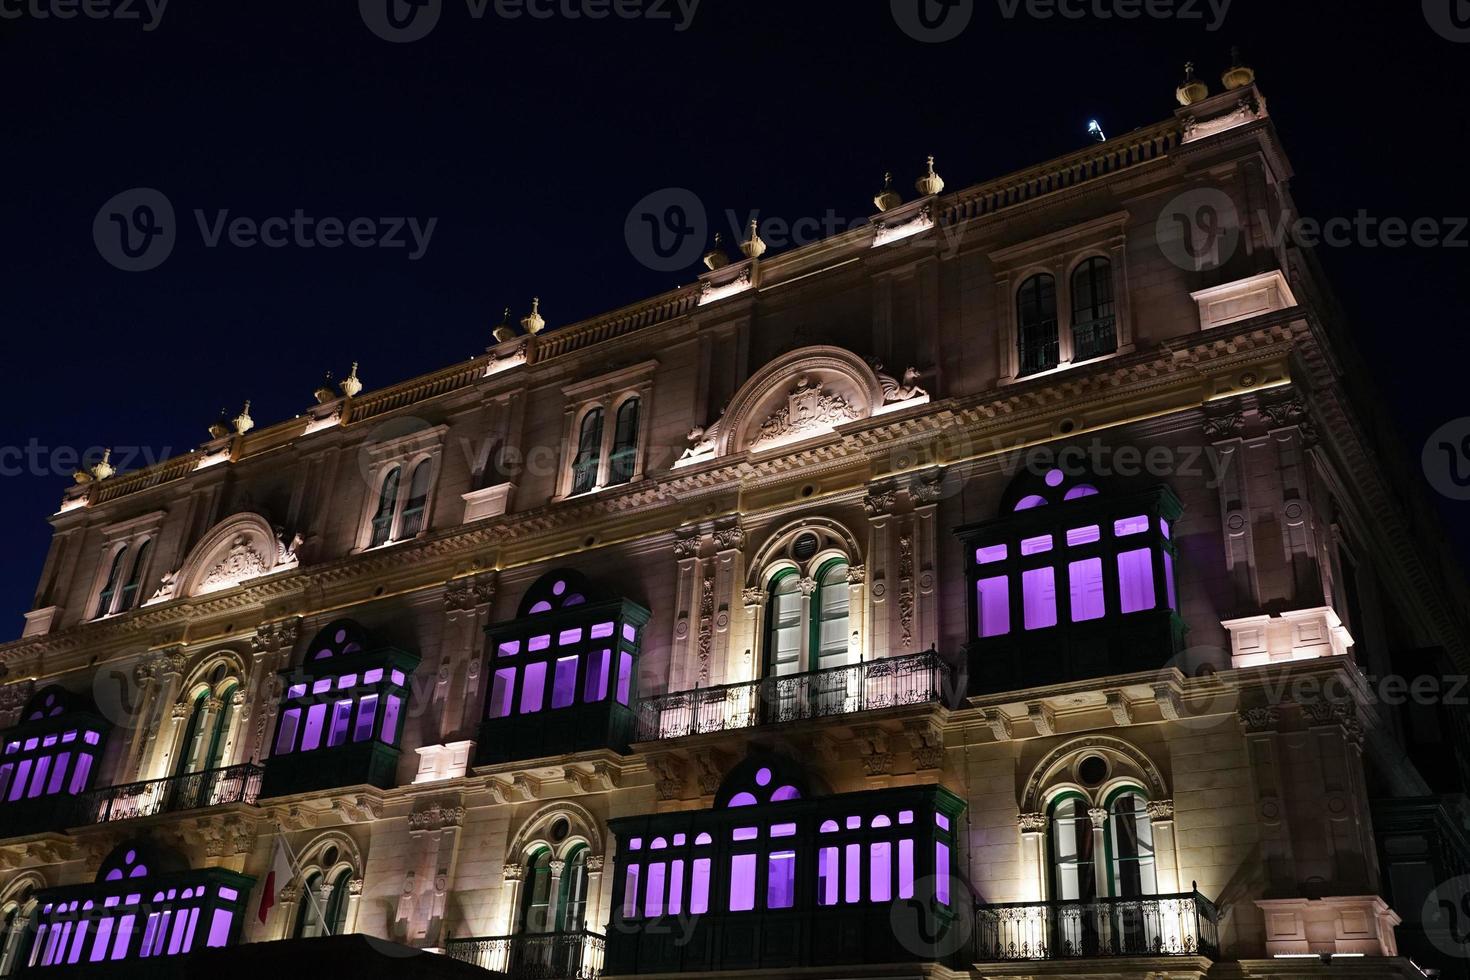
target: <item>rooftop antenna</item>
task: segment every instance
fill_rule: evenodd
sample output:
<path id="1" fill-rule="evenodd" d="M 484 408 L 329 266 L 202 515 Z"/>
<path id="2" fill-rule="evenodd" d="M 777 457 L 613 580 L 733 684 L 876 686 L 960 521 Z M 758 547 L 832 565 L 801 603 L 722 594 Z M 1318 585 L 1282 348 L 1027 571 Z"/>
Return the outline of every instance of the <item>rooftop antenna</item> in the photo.
<path id="1" fill-rule="evenodd" d="M 1098 142 L 1106 142 L 1107 138 L 1098 120 L 1094 119 L 1088 121 L 1087 130 L 1089 136 L 1095 137 Z"/>

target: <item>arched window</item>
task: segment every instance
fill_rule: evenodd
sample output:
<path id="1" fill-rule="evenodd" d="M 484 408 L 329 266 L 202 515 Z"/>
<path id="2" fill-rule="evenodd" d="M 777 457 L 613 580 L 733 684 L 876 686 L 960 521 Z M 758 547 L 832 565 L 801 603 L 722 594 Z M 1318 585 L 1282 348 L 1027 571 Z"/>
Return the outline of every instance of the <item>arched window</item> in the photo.
<path id="1" fill-rule="evenodd" d="M 849 564 L 841 558 L 824 561 L 806 584 L 797 570 L 788 568 L 777 573 L 768 587 L 768 608 L 766 676 L 786 676 L 851 664 L 849 617 L 850 608 Z"/>
<path id="2" fill-rule="evenodd" d="M 771 583 L 769 594 L 768 631 L 766 676 L 781 676 L 803 672 L 804 667 L 801 661 L 802 639 L 802 597 L 799 574 L 794 570 L 784 570 Z"/>
<path id="3" fill-rule="evenodd" d="M 623 485 L 631 480 L 636 467 L 640 404 L 638 398 L 629 398 L 619 407 L 616 417 L 613 448 L 610 460 L 609 485 Z"/>
<path id="4" fill-rule="evenodd" d="M 208 750 L 208 742 L 210 735 L 206 705 L 210 693 L 206 690 L 198 693 L 191 704 L 188 721 L 179 748 L 175 771 L 176 775 L 182 775 L 202 770 L 205 766 L 205 760 Z"/>
<path id="5" fill-rule="evenodd" d="M 16 970 L 22 947 L 29 933 L 28 926 L 34 903 L 31 897 L 31 884 L 23 884 L 16 888 L 12 885 L 13 893 L 0 908 L 0 977 L 12 975 Z"/>
<path id="6" fill-rule="evenodd" d="M 127 583 L 123 588 L 118 606 L 118 611 L 124 611 L 133 608 L 137 601 L 139 592 L 145 572 L 145 565 L 152 539 L 144 540 L 137 548 Z"/>
<path id="7" fill-rule="evenodd" d="M 398 537 L 402 539 L 414 537 L 423 530 L 432 470 L 432 460 L 425 459 L 416 466 L 411 476 L 407 502 L 403 511 L 400 531 Z"/>
<path id="8" fill-rule="evenodd" d="M 577 453 L 572 466 L 572 485 L 570 493 L 574 495 L 589 492 L 596 487 L 602 449 L 604 410 L 599 407 L 588 412 L 581 422 Z"/>
<path id="9" fill-rule="evenodd" d="M 561 886 L 561 908 L 558 931 L 569 932 L 580 932 L 585 926 L 588 891 L 587 847 L 581 846 L 567 859 Z"/>
<path id="10" fill-rule="evenodd" d="M 1089 813 L 1089 801 L 1080 795 L 1068 795 L 1053 803 L 1050 815 L 1050 836 L 1052 871 L 1052 899 L 1059 901 L 1093 901 L 1097 896 L 1093 825 Z"/>
<path id="11" fill-rule="evenodd" d="M 543 934 L 555 931 L 555 922 L 551 906 L 552 875 L 551 870 L 552 852 L 543 847 L 527 862 L 523 891 L 520 932 L 527 934 Z"/>
<path id="12" fill-rule="evenodd" d="M 388 543 L 392 538 L 394 522 L 402 473 L 401 467 L 394 466 L 384 478 L 380 490 L 378 507 L 372 521 L 370 547 L 376 547 Z"/>
<path id="13" fill-rule="evenodd" d="M 325 935 L 340 935 L 345 931 L 349 886 L 352 870 L 343 868 L 328 880 L 320 870 L 309 873 L 301 890 L 293 935 L 298 938 L 307 938 Z"/>
<path id="14" fill-rule="evenodd" d="M 1056 301 L 1056 284 L 1053 276 L 1043 273 L 1032 276 L 1022 284 L 1016 296 L 1020 375 L 1031 374 L 1052 369 L 1059 364 L 1059 348 Z"/>
<path id="15" fill-rule="evenodd" d="M 120 582 L 125 566 L 127 551 L 125 547 L 118 550 L 113 559 L 105 582 L 98 596 L 97 617 L 103 617 L 109 615 L 113 612 Z"/>
<path id="16" fill-rule="evenodd" d="M 1073 352 L 1072 361 L 1077 362 L 1087 360 L 1115 352 L 1117 347 L 1112 268 L 1109 260 L 1099 257 L 1085 259 L 1074 271 L 1071 281 Z"/>
<path id="17" fill-rule="evenodd" d="M 1147 812 L 1145 797 L 1135 790 L 1126 789 L 1114 796 L 1108 807 L 1108 842 L 1111 861 L 1110 880 L 1114 897 L 1134 898 L 1154 895 L 1158 893 L 1152 824 Z"/>
<path id="18" fill-rule="evenodd" d="M 814 628 L 817 656 L 816 669 L 843 666 L 848 663 L 849 647 L 849 606 L 848 563 L 842 560 L 833 560 L 824 565 L 817 575 L 817 592 L 814 598 L 816 608 Z"/>

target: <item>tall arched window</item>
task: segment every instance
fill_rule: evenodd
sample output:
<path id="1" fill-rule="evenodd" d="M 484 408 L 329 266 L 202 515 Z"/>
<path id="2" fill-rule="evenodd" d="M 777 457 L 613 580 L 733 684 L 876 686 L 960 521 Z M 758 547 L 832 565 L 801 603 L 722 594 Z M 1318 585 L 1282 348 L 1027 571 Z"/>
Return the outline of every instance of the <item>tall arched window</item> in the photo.
<path id="1" fill-rule="evenodd" d="M 802 641 L 802 594 L 799 574 L 794 570 L 787 570 L 778 574 L 771 584 L 769 596 L 767 655 L 766 676 L 781 676 L 803 672 L 804 667 L 801 661 Z"/>
<path id="2" fill-rule="evenodd" d="M 410 481 L 408 497 L 402 516 L 399 537 L 404 539 L 414 537 L 423 529 L 432 472 L 432 460 L 425 459 L 414 468 Z"/>
<path id="3" fill-rule="evenodd" d="M 136 603 L 145 570 L 145 564 L 151 544 L 151 539 L 143 541 L 136 549 L 130 574 L 127 583 L 123 588 L 118 606 L 119 612 L 133 608 Z"/>
<path id="4" fill-rule="evenodd" d="M 814 597 L 815 617 L 813 628 L 817 670 L 848 664 L 849 644 L 849 590 L 848 578 L 849 566 L 845 560 L 833 560 L 824 565 L 817 575 L 817 591 Z"/>
<path id="5" fill-rule="evenodd" d="M 551 904 L 551 868 L 552 854 L 549 849 L 543 848 L 531 858 L 526 867 L 521 915 L 521 934 L 542 934 L 555 931 L 555 921 Z"/>
<path id="6" fill-rule="evenodd" d="M 15 972 L 21 949 L 29 932 L 27 928 L 33 903 L 29 893 L 29 885 L 0 907 L 0 977 L 9 976 Z"/>
<path id="7" fill-rule="evenodd" d="M 394 466 L 386 475 L 381 486 L 378 507 L 372 522 L 372 529 L 370 547 L 375 547 L 388 543 L 392 538 L 394 521 L 402 472 L 401 467 Z"/>
<path id="8" fill-rule="evenodd" d="M 1059 362 L 1059 348 L 1055 278 L 1043 273 L 1030 277 L 1021 286 L 1016 296 L 1020 372 L 1023 376 L 1055 368 Z"/>
<path id="9" fill-rule="evenodd" d="M 1079 362 L 1115 352 L 1117 348 L 1114 297 L 1111 262 L 1098 256 L 1084 260 L 1074 271 L 1071 281 L 1073 352 L 1072 361 Z"/>
<path id="10" fill-rule="evenodd" d="M 293 935 L 298 938 L 307 938 L 325 935 L 340 935 L 345 931 L 349 882 L 352 870 L 343 868 L 328 880 L 321 871 L 312 871 L 305 880 L 299 899 Z"/>
<path id="11" fill-rule="evenodd" d="M 601 457 L 604 415 L 603 409 L 600 407 L 590 410 L 581 422 L 577 454 L 573 462 L 571 495 L 590 492 L 596 485 Z"/>
<path id="12" fill-rule="evenodd" d="M 638 398 L 629 398 L 619 407 L 616 417 L 613 448 L 610 459 L 609 485 L 619 485 L 627 483 L 631 480 L 636 467 L 640 404 Z"/>
<path id="13" fill-rule="evenodd" d="M 98 596 L 98 605 L 96 614 L 99 618 L 111 614 L 114 610 L 114 603 L 116 599 L 121 578 L 124 571 L 127 549 L 125 547 L 118 550 L 112 561 L 106 580 Z"/>
<path id="14" fill-rule="evenodd" d="M 1068 795 L 1053 803 L 1050 816 L 1051 829 L 1052 889 L 1051 899 L 1060 901 L 1093 901 L 1097 896 L 1093 827 L 1089 812 L 1089 801 L 1078 795 Z"/>
<path id="15" fill-rule="evenodd" d="M 1158 893 L 1152 824 L 1146 808 L 1146 799 L 1138 791 L 1129 789 L 1119 792 L 1108 805 L 1108 842 L 1111 862 L 1110 880 L 1114 897 L 1133 898 L 1153 895 Z"/>
<path id="16" fill-rule="evenodd" d="M 587 848 L 581 845 L 567 860 L 563 875 L 561 891 L 561 911 L 559 915 L 559 932 L 580 932 L 585 926 L 588 889 Z"/>
<path id="17" fill-rule="evenodd" d="M 188 720 L 179 748 L 175 769 L 175 775 L 182 775 L 203 770 L 205 766 L 211 727 L 208 723 L 206 704 L 209 698 L 209 690 L 199 692 L 191 703 Z"/>

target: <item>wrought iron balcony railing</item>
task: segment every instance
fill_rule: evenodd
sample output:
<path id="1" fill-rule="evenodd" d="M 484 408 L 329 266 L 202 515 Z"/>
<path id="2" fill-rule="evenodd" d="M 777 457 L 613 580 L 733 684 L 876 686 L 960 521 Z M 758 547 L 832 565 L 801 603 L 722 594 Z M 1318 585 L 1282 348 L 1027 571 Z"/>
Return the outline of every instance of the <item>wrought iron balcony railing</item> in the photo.
<path id="1" fill-rule="evenodd" d="M 1213 904 L 1196 892 L 1171 895 L 977 906 L 975 962 L 1070 959 L 1121 956 L 1197 956 L 1218 958 L 1218 914 Z"/>
<path id="2" fill-rule="evenodd" d="M 876 659 L 859 664 L 674 693 L 643 699 L 638 704 L 638 741 L 650 741 L 726 731 L 915 704 L 941 702 L 951 681 L 951 669 L 936 653 L 932 651 L 919 654 Z"/>
<path id="3" fill-rule="evenodd" d="M 264 768 L 256 765 L 244 764 L 160 779 L 97 789 L 76 796 L 76 824 L 98 824 L 236 803 L 255 804 L 259 795 Z"/>
<path id="4" fill-rule="evenodd" d="M 1116 316 L 1108 316 L 1095 320 L 1076 323 L 1073 327 L 1073 361 L 1078 362 L 1088 360 L 1115 352 L 1117 348 L 1116 329 Z"/>
<path id="5" fill-rule="evenodd" d="M 446 944 L 446 955 L 453 959 L 509 976 L 514 980 L 597 980 L 602 974 L 605 949 L 605 937 L 588 931 L 582 931 L 449 940 Z"/>

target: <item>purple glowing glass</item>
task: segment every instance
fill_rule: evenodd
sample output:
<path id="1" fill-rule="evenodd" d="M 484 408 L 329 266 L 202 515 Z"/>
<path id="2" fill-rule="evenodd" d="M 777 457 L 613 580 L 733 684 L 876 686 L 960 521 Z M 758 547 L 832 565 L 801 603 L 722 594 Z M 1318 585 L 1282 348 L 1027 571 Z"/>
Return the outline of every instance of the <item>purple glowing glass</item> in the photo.
<path id="1" fill-rule="evenodd" d="M 303 683 L 290 686 L 287 693 L 287 698 L 297 698 L 305 695 L 307 685 Z"/>
<path id="2" fill-rule="evenodd" d="M 794 786 L 788 785 L 783 785 L 775 790 L 771 796 L 771 802 L 783 802 L 800 798 L 800 793 Z"/>
<path id="3" fill-rule="evenodd" d="M 869 845 L 869 901 L 886 902 L 892 899 L 892 844 L 888 841 L 875 841 Z"/>
<path id="4" fill-rule="evenodd" d="M 768 862 L 766 908 L 771 909 L 784 909 L 793 907 L 794 903 L 796 855 L 794 851 L 780 851 L 769 854 Z"/>
<path id="5" fill-rule="evenodd" d="M 976 549 L 976 563 L 981 564 L 990 564 L 1005 560 L 1008 556 L 1008 545 L 1000 544 Z"/>
<path id="6" fill-rule="evenodd" d="M 854 904 L 861 901 L 861 885 L 862 845 L 857 843 L 846 844 L 845 850 L 844 889 L 844 899 L 847 904 Z"/>
<path id="7" fill-rule="evenodd" d="M 683 912 L 684 860 L 677 859 L 671 862 L 669 884 L 669 892 L 667 909 L 670 914 L 677 915 Z"/>
<path id="8" fill-rule="evenodd" d="M 1069 489 L 1064 495 L 1064 501 L 1070 501 L 1098 495 L 1099 491 L 1095 487 L 1085 484 L 1080 484 Z"/>
<path id="9" fill-rule="evenodd" d="M 1156 605 L 1156 598 L 1153 575 L 1152 551 L 1147 548 L 1121 553 L 1117 556 L 1121 612 L 1128 613 L 1153 609 Z"/>
<path id="10" fill-rule="evenodd" d="M 311 705 L 307 712 L 301 744 L 301 751 L 305 752 L 317 749 L 320 744 L 326 716 L 326 703 Z"/>
<path id="11" fill-rule="evenodd" d="M 632 624 L 624 624 L 622 628 L 623 639 L 630 643 L 635 643 L 637 639 L 637 630 Z"/>
<path id="12" fill-rule="evenodd" d="M 505 717 L 510 714 L 511 700 L 515 682 L 516 668 L 510 667 L 496 670 L 494 675 L 488 710 L 488 717 L 493 718 Z"/>
<path id="13" fill-rule="evenodd" d="M 602 639 L 613 635 L 615 627 L 614 622 L 609 621 L 592 625 L 589 635 L 589 639 Z"/>
<path id="14" fill-rule="evenodd" d="M 771 769 L 763 767 L 759 769 L 755 776 L 755 781 L 758 786 L 764 787 L 770 783 L 772 776 Z"/>
<path id="15" fill-rule="evenodd" d="M 629 850 L 638 850 L 642 848 L 644 839 L 636 837 L 629 840 Z"/>
<path id="16" fill-rule="evenodd" d="M 518 654 L 520 650 L 520 640 L 513 640 L 500 643 L 497 649 L 497 657 L 504 657 L 514 656 Z"/>
<path id="17" fill-rule="evenodd" d="M 773 838 L 777 838 L 795 836 L 797 831 L 797 825 L 793 822 L 782 823 L 774 824 L 770 827 L 769 836 Z"/>
<path id="18" fill-rule="evenodd" d="M 52 772 L 52 776 L 46 791 L 48 795 L 56 794 L 61 790 L 71 756 L 71 752 L 61 752 L 56 758 L 56 762 Z"/>
<path id="19" fill-rule="evenodd" d="M 405 674 L 401 671 L 396 669 L 391 671 L 390 675 L 390 679 L 393 684 L 400 687 L 404 686 L 406 679 Z"/>
<path id="20" fill-rule="evenodd" d="M 1149 518 L 1141 515 L 1115 521 L 1114 532 L 1117 537 L 1123 537 L 1147 532 L 1149 525 Z"/>
<path id="21" fill-rule="evenodd" d="M 736 912 L 753 910 L 755 906 L 755 890 L 758 856 L 754 854 L 735 854 L 731 858 L 729 911 Z"/>
<path id="22" fill-rule="evenodd" d="M 831 833 L 839 831 L 839 826 L 836 821 L 830 819 L 825 821 L 820 825 L 819 832 L 824 833 Z"/>
<path id="23" fill-rule="evenodd" d="M 1092 558 L 1068 564 L 1068 570 L 1071 616 L 1072 622 L 1081 622 L 1103 618 L 1106 612 L 1103 578 L 1102 558 Z"/>
<path id="24" fill-rule="evenodd" d="M 587 655 L 588 665 L 584 686 L 583 699 L 585 703 L 594 703 L 602 701 L 607 697 L 610 678 L 611 658 L 613 652 L 609 649 L 590 651 Z"/>
<path id="25" fill-rule="evenodd" d="M 1014 509 L 1016 512 L 1020 512 L 1047 505 L 1046 499 L 1041 496 L 1033 494 L 1022 498 L 1016 505 Z"/>
<path id="26" fill-rule="evenodd" d="M 396 695 L 390 695 L 386 698 L 380 740 L 386 744 L 393 745 L 397 738 L 397 724 L 402 700 Z"/>
<path id="27" fill-rule="evenodd" d="M 87 731 L 84 735 L 84 739 L 88 745 L 98 745 L 100 742 L 100 733 L 93 731 Z"/>
<path id="28" fill-rule="evenodd" d="M 758 837 L 759 832 L 757 827 L 749 826 L 747 827 L 736 827 L 732 832 L 732 840 L 739 841 L 753 840 Z"/>
<path id="29" fill-rule="evenodd" d="M 703 845 L 707 845 L 712 843 L 712 836 L 707 833 L 701 833 L 696 836 L 695 843 L 696 846 Z"/>
<path id="30" fill-rule="evenodd" d="M 342 690 L 350 688 L 356 685 L 359 676 L 355 673 L 345 674 L 338 678 L 336 685 L 337 690 Z"/>
<path id="31" fill-rule="evenodd" d="M 623 900 L 623 918 L 628 919 L 636 918 L 638 913 L 637 894 L 641 868 L 638 864 L 628 865 L 625 874 L 625 888 Z"/>
<path id="32" fill-rule="evenodd" d="M 547 664 L 542 661 L 527 664 L 525 668 L 519 708 L 519 713 L 523 715 L 541 711 L 544 702 L 547 668 Z"/>
<path id="33" fill-rule="evenodd" d="M 976 585 L 979 622 L 979 634 L 982 638 L 1005 635 L 1010 632 L 1009 578 L 1005 576 L 998 576 L 979 580 Z"/>
<path id="34" fill-rule="evenodd" d="M 233 901 L 238 898 L 238 891 L 232 888 L 221 886 L 218 890 L 218 895 L 222 900 Z"/>
<path id="35" fill-rule="evenodd" d="M 1101 539 L 1100 525 L 1090 525 L 1069 530 L 1066 533 L 1067 546 L 1074 547 L 1097 542 Z"/>
<path id="36" fill-rule="evenodd" d="M 578 659 L 576 655 L 557 659 L 553 678 L 551 707 L 555 709 L 569 706 L 575 701 Z"/>
<path id="37" fill-rule="evenodd" d="M 647 885 L 644 906 L 644 913 L 646 917 L 657 917 L 662 915 L 664 911 L 664 895 L 666 880 L 666 865 L 663 861 L 648 865 Z"/>
<path id="38" fill-rule="evenodd" d="M 301 708 L 291 708 L 283 712 L 276 745 L 274 751 L 278 755 L 283 755 L 294 751 L 297 732 L 300 722 Z"/>
<path id="39" fill-rule="evenodd" d="M 1054 488 L 1060 485 L 1066 477 L 1061 469 L 1052 469 L 1046 474 L 1044 479 L 1047 486 Z"/>
<path id="40" fill-rule="evenodd" d="M 915 871 L 914 858 L 914 839 L 904 839 L 899 842 L 899 899 L 912 898 L 914 894 Z"/>
<path id="41" fill-rule="evenodd" d="M 345 743 L 351 718 L 353 703 L 352 699 L 340 700 L 334 704 L 328 735 L 328 746 L 337 746 Z"/>
<path id="42" fill-rule="evenodd" d="M 888 816 L 879 814 L 873 817 L 870 822 L 870 828 L 883 828 L 892 826 L 892 821 Z"/>
<path id="43" fill-rule="evenodd" d="M 1050 534 L 1033 537 L 1023 540 L 1020 547 L 1022 556 L 1029 556 L 1051 551 L 1054 545 L 1053 538 Z"/>
<path id="44" fill-rule="evenodd" d="M 1163 557 L 1165 576 L 1166 593 L 1169 608 L 1177 611 L 1179 607 L 1177 601 L 1173 560 L 1172 555 L 1165 551 Z"/>
<path id="45" fill-rule="evenodd" d="M 668 845 L 667 839 L 661 836 L 654 838 L 650 844 L 649 850 L 660 850 L 667 849 Z"/>
<path id="46" fill-rule="evenodd" d="M 16 768 L 16 776 L 11 788 L 8 800 L 13 801 L 18 800 L 24 793 L 33 763 L 31 759 L 20 761 Z"/>
<path id="47" fill-rule="evenodd" d="M 936 899 L 940 904 L 948 905 L 950 901 L 950 849 L 947 843 L 937 841 L 935 846 L 936 888 Z"/>
<path id="48" fill-rule="evenodd" d="M 572 645 L 581 642 L 583 632 L 581 628 L 572 628 L 561 631 L 558 637 L 558 645 L 563 646 Z"/>
<path id="49" fill-rule="evenodd" d="M 1055 597 L 1055 568 L 1049 567 L 1026 570 L 1022 575 L 1024 622 L 1024 627 L 1027 631 L 1051 627 L 1057 625 L 1057 613 Z"/>
<path id="50" fill-rule="evenodd" d="M 378 699 L 378 694 L 371 694 L 363 697 L 359 700 L 353 732 L 353 742 L 359 742 L 371 739 Z"/>
<path id="51" fill-rule="evenodd" d="M 818 905 L 831 906 L 838 904 L 839 890 L 839 849 L 835 847 L 822 847 L 818 853 Z"/>
<path id="52" fill-rule="evenodd" d="M 384 673 L 383 668 L 375 668 L 366 671 L 363 676 L 363 684 L 374 684 L 381 681 Z"/>
<path id="53" fill-rule="evenodd" d="M 944 830 L 949 830 L 951 827 L 951 821 L 945 814 L 936 812 L 935 817 L 935 822 L 938 827 Z"/>
<path id="54" fill-rule="evenodd" d="M 312 694 L 319 694 L 331 690 L 333 682 L 332 678 L 325 678 L 314 681 L 311 688 Z"/>
<path id="55" fill-rule="evenodd" d="M 111 938 L 115 920 L 110 916 L 99 920 L 98 929 L 89 958 L 89 962 L 99 962 L 106 958 L 107 948 Z"/>
<path id="56" fill-rule="evenodd" d="M 691 914 L 703 914 L 708 911 L 710 886 L 711 866 L 711 858 L 698 858 L 693 861 L 691 877 L 691 896 L 689 910 Z"/>
<path id="57" fill-rule="evenodd" d="M 228 910 L 216 909 L 213 913 L 206 942 L 207 947 L 222 947 L 227 946 L 234 913 Z"/>
<path id="58" fill-rule="evenodd" d="M 617 685 L 617 702 L 628 706 L 631 695 L 632 673 L 632 655 L 626 652 L 619 652 L 619 667 Z"/>
<path id="59" fill-rule="evenodd" d="M 551 644 L 551 638 L 550 634 L 536 636 L 531 638 L 528 643 L 528 652 L 537 652 L 548 649 Z"/>

